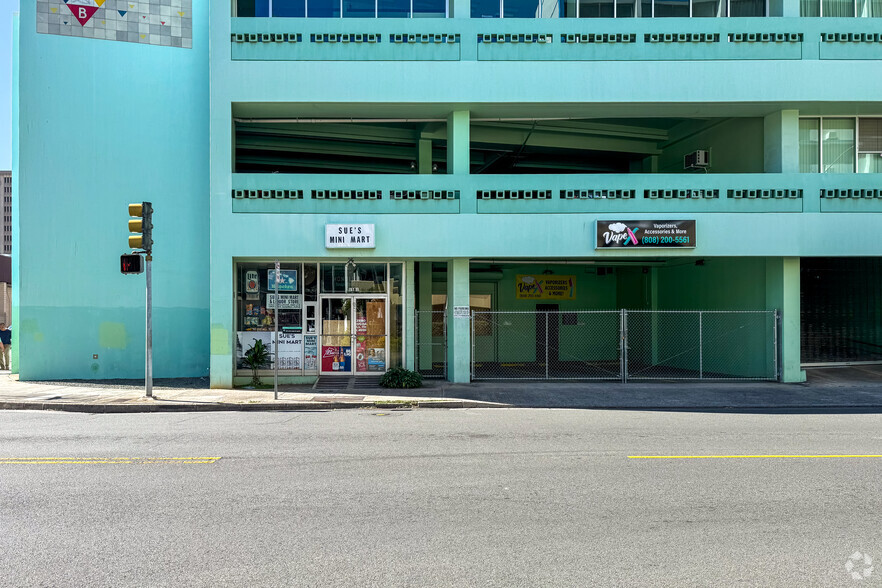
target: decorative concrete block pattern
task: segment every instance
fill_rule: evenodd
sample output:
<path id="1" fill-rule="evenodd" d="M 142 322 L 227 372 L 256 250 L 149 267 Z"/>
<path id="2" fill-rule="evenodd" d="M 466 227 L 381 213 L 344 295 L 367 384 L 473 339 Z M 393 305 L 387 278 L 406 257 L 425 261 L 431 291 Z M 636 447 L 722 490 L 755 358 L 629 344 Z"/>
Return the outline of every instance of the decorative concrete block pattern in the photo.
<path id="1" fill-rule="evenodd" d="M 36 0 L 37 18 L 36 23 L 37 33 L 79 37 L 192 49 L 192 0 Z"/>

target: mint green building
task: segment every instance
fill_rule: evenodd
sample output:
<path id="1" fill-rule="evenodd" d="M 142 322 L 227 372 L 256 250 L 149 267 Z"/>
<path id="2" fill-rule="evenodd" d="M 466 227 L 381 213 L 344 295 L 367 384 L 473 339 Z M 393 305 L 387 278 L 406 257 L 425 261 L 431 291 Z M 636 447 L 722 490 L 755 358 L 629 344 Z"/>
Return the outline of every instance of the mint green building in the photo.
<path id="1" fill-rule="evenodd" d="M 144 279 L 119 274 L 119 255 L 126 252 L 127 203 L 152 201 L 154 212 L 154 376 L 209 377 L 213 388 L 248 382 L 241 358 L 256 339 L 273 345 L 279 320 L 277 359 L 283 382 L 310 382 L 322 375 L 378 375 L 398 365 L 461 383 L 475 379 L 805 379 L 805 365 L 882 361 L 882 51 L 881 0 L 331 0 L 155 0 L 145 2 L 39 0 L 24 4 L 14 29 L 14 363 L 22 379 L 142 378 L 144 361 Z"/>

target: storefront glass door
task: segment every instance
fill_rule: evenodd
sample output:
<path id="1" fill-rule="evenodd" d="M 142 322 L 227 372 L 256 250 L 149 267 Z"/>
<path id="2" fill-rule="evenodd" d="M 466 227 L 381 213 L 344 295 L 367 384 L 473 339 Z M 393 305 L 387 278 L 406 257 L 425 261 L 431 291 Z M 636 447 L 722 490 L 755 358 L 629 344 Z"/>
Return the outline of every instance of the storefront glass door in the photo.
<path id="1" fill-rule="evenodd" d="M 352 366 L 351 358 L 352 354 L 352 298 L 323 298 L 321 302 L 321 372 L 332 374 L 351 374 Z"/>
<path id="2" fill-rule="evenodd" d="M 323 297 L 321 303 L 321 372 L 325 374 L 383 374 L 387 369 L 387 319 L 387 298 L 353 297 Z"/>
<path id="3" fill-rule="evenodd" d="M 355 368 L 357 373 L 384 373 L 386 369 L 386 358 L 387 354 L 386 343 L 386 300 L 382 298 L 373 299 L 365 298 L 357 298 L 355 302 L 355 351 L 356 357 Z"/>

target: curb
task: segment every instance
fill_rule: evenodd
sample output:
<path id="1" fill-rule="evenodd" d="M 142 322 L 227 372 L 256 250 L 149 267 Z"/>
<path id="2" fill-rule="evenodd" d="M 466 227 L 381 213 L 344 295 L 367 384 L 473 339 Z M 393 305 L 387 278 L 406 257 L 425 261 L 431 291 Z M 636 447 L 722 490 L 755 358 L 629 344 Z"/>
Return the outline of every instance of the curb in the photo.
<path id="1" fill-rule="evenodd" d="M 350 409 L 374 409 L 387 410 L 421 408 L 511 408 L 513 405 L 472 401 L 425 401 L 403 402 L 302 402 L 264 403 L 237 404 L 226 403 L 184 404 L 95 404 L 40 402 L 7 402 L 0 402 L 0 410 L 36 410 L 104 414 L 123 414 L 169 412 L 234 412 L 263 411 L 316 411 Z"/>

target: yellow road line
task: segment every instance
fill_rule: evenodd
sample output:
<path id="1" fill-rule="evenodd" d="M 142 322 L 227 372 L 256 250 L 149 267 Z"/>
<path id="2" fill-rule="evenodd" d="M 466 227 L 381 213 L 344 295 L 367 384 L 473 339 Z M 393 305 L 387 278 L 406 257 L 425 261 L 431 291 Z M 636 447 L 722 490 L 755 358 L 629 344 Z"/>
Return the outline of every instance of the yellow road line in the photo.
<path id="1" fill-rule="evenodd" d="M 34 464 L 149 464 L 168 463 L 191 464 L 209 464 L 217 462 L 221 457 L 203 457 L 198 457 L 20 457 L 0 457 L 0 465 Z"/>
<path id="2" fill-rule="evenodd" d="M 839 454 L 811 455 L 789 454 L 759 454 L 755 455 L 670 455 L 666 456 L 662 455 L 638 455 L 628 456 L 629 459 L 746 459 L 769 458 L 882 458 L 882 454 Z"/>

